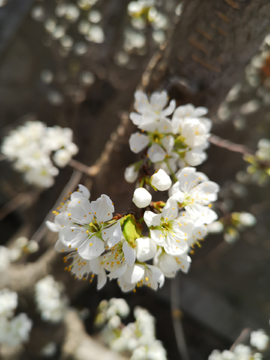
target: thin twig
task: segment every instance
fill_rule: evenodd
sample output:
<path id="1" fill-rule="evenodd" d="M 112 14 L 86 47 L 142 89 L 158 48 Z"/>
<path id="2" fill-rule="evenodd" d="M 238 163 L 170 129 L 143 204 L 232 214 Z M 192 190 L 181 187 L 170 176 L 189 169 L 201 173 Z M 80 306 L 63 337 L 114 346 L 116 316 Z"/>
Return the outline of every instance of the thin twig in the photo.
<path id="1" fill-rule="evenodd" d="M 244 329 L 236 340 L 233 344 L 230 349 L 230 351 L 233 351 L 237 345 L 244 343 L 248 340 L 249 336 L 250 336 L 251 330 L 250 328 L 245 328 L 247 329 Z"/>
<path id="2" fill-rule="evenodd" d="M 88 176 L 92 176 L 91 175 L 90 171 L 91 167 L 89 167 L 86 165 L 76 160 L 72 159 L 71 159 L 69 163 L 69 167 L 70 166 L 75 169 L 88 175 Z"/>
<path id="3" fill-rule="evenodd" d="M 182 360 L 190 360 L 189 356 L 186 343 L 182 324 L 181 319 L 181 310 L 179 309 L 180 303 L 179 282 L 179 273 L 177 278 L 176 276 L 171 282 L 171 313 L 172 319 L 178 350 Z"/>
<path id="4" fill-rule="evenodd" d="M 47 215 L 41 225 L 37 230 L 32 237 L 32 239 L 38 242 L 41 240 L 46 233 L 47 229 L 46 222 L 52 220 L 53 214 L 52 216 L 52 211 L 58 207 L 59 205 L 67 195 L 68 194 L 73 191 L 78 184 L 82 176 L 82 172 L 78 170 L 74 170 L 74 171 L 69 181 L 64 188 L 56 202 L 53 207 Z"/>
<path id="5" fill-rule="evenodd" d="M 215 135 L 211 135 L 209 139 L 210 142 L 215 145 L 226 149 L 231 151 L 240 153 L 244 155 L 254 155 L 254 152 L 250 149 L 243 145 L 237 144 L 225 139 L 223 139 Z"/>
<path id="6" fill-rule="evenodd" d="M 34 202 L 37 198 L 39 194 L 39 192 L 34 193 L 34 192 L 29 193 L 25 192 L 24 192 L 17 195 L 0 209 L 0 220 L 2 220 L 8 215 L 19 208 L 20 207 L 24 205 L 24 208 L 26 208 Z"/>

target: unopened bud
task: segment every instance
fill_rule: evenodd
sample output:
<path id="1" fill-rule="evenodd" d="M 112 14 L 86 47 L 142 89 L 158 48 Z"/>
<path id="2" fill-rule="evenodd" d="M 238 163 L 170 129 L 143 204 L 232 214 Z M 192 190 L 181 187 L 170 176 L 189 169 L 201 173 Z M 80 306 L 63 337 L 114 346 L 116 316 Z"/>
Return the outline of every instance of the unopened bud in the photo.
<path id="1" fill-rule="evenodd" d="M 138 171 L 135 170 L 135 166 L 134 165 L 130 165 L 132 166 L 127 167 L 124 174 L 125 180 L 130 183 L 132 183 L 137 179 L 138 175 Z"/>
<path id="2" fill-rule="evenodd" d="M 150 181 L 152 186 L 156 188 L 157 190 L 162 191 L 168 190 L 171 187 L 172 183 L 171 179 L 164 170 L 160 169 L 152 176 Z"/>
<path id="3" fill-rule="evenodd" d="M 133 199 L 132 199 L 135 205 L 139 208 L 144 208 L 148 206 L 151 202 L 152 198 L 152 196 L 146 189 L 142 188 L 137 188 L 134 192 Z"/>

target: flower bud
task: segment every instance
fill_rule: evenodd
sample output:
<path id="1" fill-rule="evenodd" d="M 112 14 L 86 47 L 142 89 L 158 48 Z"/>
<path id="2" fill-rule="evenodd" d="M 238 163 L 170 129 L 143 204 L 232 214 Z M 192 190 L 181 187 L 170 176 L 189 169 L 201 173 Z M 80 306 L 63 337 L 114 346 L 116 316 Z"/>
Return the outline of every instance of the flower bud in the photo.
<path id="1" fill-rule="evenodd" d="M 151 202 L 152 198 L 152 195 L 145 189 L 141 187 L 142 188 L 137 188 L 134 192 L 132 201 L 133 201 L 135 205 L 139 208 L 144 208 L 148 206 Z"/>
<path id="2" fill-rule="evenodd" d="M 239 214 L 239 220 L 241 224 L 247 227 L 250 227 L 255 225 L 257 221 L 256 220 L 256 219 L 252 214 L 243 212 Z"/>
<path id="3" fill-rule="evenodd" d="M 171 187 L 172 183 L 171 179 L 170 178 L 164 170 L 160 169 L 152 176 L 150 181 L 152 186 L 156 188 L 157 190 L 162 191 L 168 190 Z"/>
<path id="4" fill-rule="evenodd" d="M 132 166 L 127 167 L 124 174 L 125 180 L 130 183 L 132 183 L 137 179 L 138 175 L 138 171 L 135 170 L 135 166 L 134 165 L 130 165 Z"/>
<path id="5" fill-rule="evenodd" d="M 151 238 L 147 237 L 143 238 L 139 238 L 136 240 L 137 246 L 136 245 L 137 259 L 141 262 L 143 262 L 152 259 L 155 255 L 157 251 L 157 247 L 155 243 Z"/>

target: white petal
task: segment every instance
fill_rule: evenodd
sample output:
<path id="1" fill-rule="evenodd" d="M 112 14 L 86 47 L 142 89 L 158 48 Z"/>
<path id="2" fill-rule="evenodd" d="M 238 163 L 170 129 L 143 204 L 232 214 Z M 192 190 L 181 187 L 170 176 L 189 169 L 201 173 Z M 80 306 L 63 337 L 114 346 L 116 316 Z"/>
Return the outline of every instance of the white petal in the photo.
<path id="1" fill-rule="evenodd" d="M 209 224 L 214 221 L 217 220 L 218 217 L 216 213 L 212 210 L 206 206 L 204 206 L 199 204 L 195 204 L 191 206 L 187 206 L 186 209 L 187 213 L 189 213 L 193 216 L 197 217 L 196 225 L 206 224 Z"/>
<path id="2" fill-rule="evenodd" d="M 175 219 L 178 215 L 178 206 L 176 200 L 172 197 L 170 197 L 167 201 L 165 206 L 162 211 L 162 213 L 163 217 L 167 220 L 171 220 Z"/>
<path id="3" fill-rule="evenodd" d="M 141 151 L 148 145 L 149 141 L 149 140 L 148 136 L 141 134 L 137 132 L 137 133 L 132 134 L 129 140 L 130 149 L 135 153 L 139 153 Z"/>
<path id="4" fill-rule="evenodd" d="M 155 92 L 151 94 L 150 98 L 150 102 L 151 108 L 155 111 L 159 111 L 163 109 L 166 105 L 168 100 L 167 99 L 167 92 L 165 91 L 161 91 L 163 92 Z"/>
<path id="5" fill-rule="evenodd" d="M 161 142 L 166 151 L 168 155 L 170 155 L 174 145 L 174 137 L 170 135 L 168 135 L 164 137 Z"/>
<path id="6" fill-rule="evenodd" d="M 136 90 L 134 97 L 135 95 L 135 100 L 134 107 L 139 113 L 143 113 L 144 112 L 148 109 L 150 108 L 148 99 L 147 95 L 143 92 L 138 90 L 137 92 Z"/>
<path id="7" fill-rule="evenodd" d="M 55 250 L 58 252 L 69 252 L 72 250 L 69 247 L 64 244 L 63 243 L 60 239 L 56 242 L 55 246 Z"/>
<path id="8" fill-rule="evenodd" d="M 176 102 L 175 100 L 171 100 L 168 107 L 161 112 L 161 116 L 164 117 L 166 117 L 170 115 L 174 112 L 176 106 Z"/>
<path id="9" fill-rule="evenodd" d="M 148 227 L 153 226 L 158 226 L 160 224 L 160 220 L 161 216 L 160 214 L 156 214 L 150 211 L 145 211 L 144 216 L 144 220 Z"/>
<path id="10" fill-rule="evenodd" d="M 124 265 L 120 266 L 115 270 L 111 272 L 108 276 L 110 279 L 118 278 L 124 274 L 127 268 L 127 264 L 122 264 Z"/>
<path id="11" fill-rule="evenodd" d="M 71 226 L 73 227 L 68 227 L 63 229 L 59 234 L 61 241 L 68 246 L 70 245 L 71 249 L 77 248 L 82 245 L 87 238 L 89 236 L 86 234 L 86 230 L 82 227 L 76 226 Z"/>
<path id="12" fill-rule="evenodd" d="M 78 191 L 73 192 L 70 197 L 71 200 L 81 197 L 88 199 L 90 198 L 90 193 L 88 189 L 84 186 L 80 184 L 78 186 L 78 189 L 79 187 Z"/>
<path id="13" fill-rule="evenodd" d="M 164 253 L 160 255 L 159 262 L 158 261 L 160 269 L 165 273 L 167 273 L 176 272 L 178 269 L 178 265 L 176 260 L 173 256 L 166 253 Z"/>
<path id="14" fill-rule="evenodd" d="M 150 230 L 150 234 L 151 238 L 156 244 L 160 246 L 164 246 L 165 244 L 165 237 L 162 232 L 163 231 L 157 230 Z"/>
<path id="15" fill-rule="evenodd" d="M 145 272 L 144 268 L 140 265 L 136 265 L 135 263 L 135 265 L 128 267 L 126 273 L 125 271 L 124 277 L 125 281 L 129 283 L 134 284 L 141 280 L 143 277 Z"/>
<path id="16" fill-rule="evenodd" d="M 102 269 L 100 273 L 98 275 L 97 289 L 99 290 L 106 284 L 107 280 L 107 278 L 106 273 L 104 269 Z"/>
<path id="17" fill-rule="evenodd" d="M 137 258 L 140 262 L 144 262 L 153 258 L 155 255 L 157 251 L 157 247 L 155 243 L 152 239 L 148 237 L 143 237 L 145 238 L 138 238 L 136 241 L 137 245 L 136 250 L 137 254 Z"/>
<path id="18" fill-rule="evenodd" d="M 112 214 L 114 211 L 114 206 L 111 200 L 107 195 L 103 194 L 95 201 L 92 201 L 91 204 L 93 214 L 96 218 L 99 223 L 108 221 L 112 218 Z"/>
<path id="19" fill-rule="evenodd" d="M 45 223 L 48 229 L 53 232 L 59 232 L 59 231 L 61 228 L 58 224 L 54 224 L 56 223 L 50 221 L 46 221 Z"/>
<path id="20" fill-rule="evenodd" d="M 136 257 L 136 250 L 130 246 L 127 242 L 128 241 L 124 241 L 122 248 L 125 256 L 125 259 L 128 265 L 130 266 L 134 264 Z"/>
<path id="21" fill-rule="evenodd" d="M 197 107 L 194 111 L 193 116 L 196 117 L 200 117 L 208 113 L 208 109 L 204 107 Z"/>
<path id="22" fill-rule="evenodd" d="M 134 112 L 131 112 L 130 114 L 130 118 L 132 121 L 134 125 L 139 126 L 142 122 L 142 115 L 139 114 Z"/>
<path id="23" fill-rule="evenodd" d="M 107 241 L 107 243 L 109 247 L 113 247 L 115 245 L 120 241 L 122 236 L 122 232 L 121 227 L 119 222 L 115 222 L 117 223 L 108 228 L 105 228 L 102 232 L 102 238 Z"/>
<path id="24" fill-rule="evenodd" d="M 166 238 L 166 240 L 164 246 L 164 250 L 169 254 L 175 256 L 173 255 L 177 255 L 182 254 L 188 250 L 188 242 L 181 239 L 180 242 L 175 241 L 178 240 L 180 237 L 177 238 L 176 236 L 174 237 L 169 233 Z"/>
<path id="25" fill-rule="evenodd" d="M 84 224 L 91 223 L 93 218 L 92 211 L 89 200 L 84 198 L 77 198 L 72 200 L 71 201 L 68 205 L 68 212 L 72 215 L 70 215 L 72 219 L 76 222 Z"/>
<path id="26" fill-rule="evenodd" d="M 102 253 L 104 250 L 104 242 L 95 236 L 92 236 L 91 239 L 90 239 L 86 241 L 79 247 L 78 251 L 79 255 L 85 259 L 90 260 L 95 258 L 102 254 Z"/>
<path id="27" fill-rule="evenodd" d="M 185 160 L 187 164 L 193 166 L 197 166 L 201 164 L 207 159 L 207 154 L 203 151 L 195 148 L 190 151 L 187 151 L 185 154 Z"/>
<path id="28" fill-rule="evenodd" d="M 155 266 L 148 265 L 148 267 L 152 272 L 152 278 L 154 282 L 158 283 L 160 288 L 163 286 L 164 282 L 165 281 L 163 272 L 157 267 Z"/>
<path id="29" fill-rule="evenodd" d="M 163 161 L 166 155 L 165 151 L 157 144 L 153 144 L 148 150 L 148 155 L 150 160 L 154 163 L 161 161 Z"/>

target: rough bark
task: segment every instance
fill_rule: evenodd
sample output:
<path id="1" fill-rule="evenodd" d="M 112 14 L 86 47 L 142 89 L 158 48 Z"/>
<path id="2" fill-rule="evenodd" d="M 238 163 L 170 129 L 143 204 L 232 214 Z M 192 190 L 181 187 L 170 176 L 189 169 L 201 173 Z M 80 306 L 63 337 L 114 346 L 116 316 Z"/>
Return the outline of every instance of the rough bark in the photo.
<path id="1" fill-rule="evenodd" d="M 269 29 L 269 19 L 270 3 L 266 0 L 194 0 L 185 2 L 182 15 L 176 27 L 165 53 L 156 66 L 151 77 L 151 81 L 144 84 L 150 92 L 162 85 L 170 84 L 174 89 L 179 101 L 188 101 L 209 107 L 211 111 L 215 111 L 232 86 L 242 78 L 245 67 L 258 49 Z"/>

